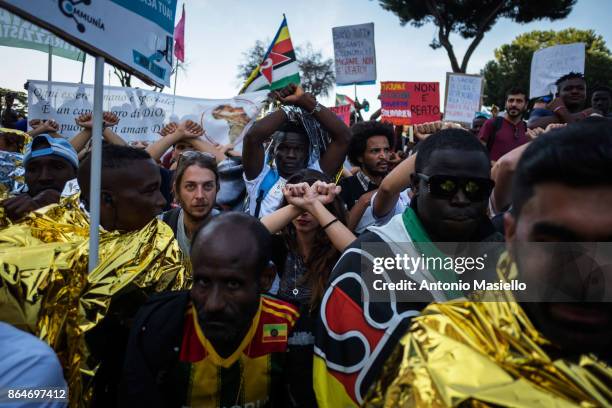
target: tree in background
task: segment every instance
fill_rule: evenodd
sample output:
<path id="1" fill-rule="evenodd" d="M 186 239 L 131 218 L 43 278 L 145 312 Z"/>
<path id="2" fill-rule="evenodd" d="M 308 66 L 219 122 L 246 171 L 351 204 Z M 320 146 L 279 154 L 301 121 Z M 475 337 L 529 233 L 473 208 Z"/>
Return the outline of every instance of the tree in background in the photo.
<path id="1" fill-rule="evenodd" d="M 517 36 L 510 44 L 505 44 L 494 51 L 495 59 L 486 63 L 481 73 L 485 77 L 484 105 L 491 105 L 504 106 L 505 92 L 509 88 L 517 86 L 527 90 L 529 89 L 531 62 L 534 51 L 555 45 L 582 42 L 586 44 L 585 76 L 589 87 L 596 85 L 612 86 L 612 55 L 607 47 L 602 36 L 595 34 L 593 30 L 580 30 L 571 28 L 560 31 L 534 31 Z"/>
<path id="2" fill-rule="evenodd" d="M 446 51 L 450 60 L 453 72 L 467 73 L 469 59 L 488 31 L 493 27 L 499 18 L 507 18 L 518 23 L 527 23 L 537 20 L 545 19 L 554 20 L 564 18 L 571 12 L 576 0 L 465 0 L 461 1 L 443 0 L 379 0 L 380 5 L 384 9 L 392 12 L 399 17 L 401 25 L 409 23 L 415 27 L 420 27 L 428 23 L 432 23 L 438 27 L 437 37 L 432 40 L 430 47 L 436 49 L 443 47 Z M 460 64 L 450 38 L 451 33 L 459 34 L 463 38 L 471 41 Z"/>
<path id="3" fill-rule="evenodd" d="M 308 43 L 303 46 L 296 47 L 295 51 L 298 64 L 302 87 L 306 92 L 310 92 L 315 96 L 328 96 L 335 83 L 335 72 L 332 58 L 325 59 L 321 51 L 314 50 L 311 44 Z M 243 53 L 243 62 L 238 67 L 237 79 L 245 82 L 251 73 L 261 62 L 268 48 L 266 44 L 271 43 L 257 40 L 253 47 Z"/>

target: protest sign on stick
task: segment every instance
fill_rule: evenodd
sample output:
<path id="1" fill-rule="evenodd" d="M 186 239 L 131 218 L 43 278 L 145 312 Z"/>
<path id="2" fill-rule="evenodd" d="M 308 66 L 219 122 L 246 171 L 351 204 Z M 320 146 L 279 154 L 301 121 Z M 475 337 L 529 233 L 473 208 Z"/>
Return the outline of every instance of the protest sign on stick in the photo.
<path id="1" fill-rule="evenodd" d="M 350 121 L 351 105 L 347 104 L 343 105 L 329 107 L 329 109 L 333 112 L 348 126 L 350 126 Z"/>
<path id="2" fill-rule="evenodd" d="M 373 84 L 376 80 L 376 62 L 374 36 L 374 23 L 367 23 L 358 25 L 335 27 L 332 29 L 334 49 L 336 76 L 336 85 L 364 84 Z"/>
<path id="3" fill-rule="evenodd" d="M 529 98 L 534 98 L 556 93 L 556 87 L 555 82 L 561 77 L 571 72 L 584 73 L 585 61 L 585 43 L 573 43 L 553 46 L 536 51 L 533 55 L 531 64 L 530 83 L 530 93 Z"/>
<path id="4" fill-rule="evenodd" d="M 406 125 L 417 124 L 439 120 L 440 119 L 439 96 L 439 83 L 435 82 L 381 82 L 381 120 L 389 122 L 395 125 Z"/>
<path id="5" fill-rule="evenodd" d="M 266 91 L 243 94 L 234 98 L 222 99 L 205 99 L 176 96 L 134 88 L 104 86 L 103 110 L 115 113 L 121 121 L 112 130 L 129 143 L 143 142 L 150 143 L 160 139 L 159 131 L 169 122 L 180 122 L 189 119 L 201 124 L 205 131 L 205 137 L 210 143 L 226 144 L 231 143 L 236 145 L 236 149 L 240 150 L 243 137 L 247 127 L 258 115 L 267 96 Z M 75 118 L 82 114 L 92 112 L 93 86 L 84 84 L 52 82 L 29 80 L 28 101 L 29 119 L 53 119 L 60 125 L 59 133 L 68 138 L 75 136 L 81 129 L 75 122 Z"/>
<path id="6" fill-rule="evenodd" d="M 447 73 L 446 78 L 446 86 L 444 116 L 445 121 L 457 122 L 470 125 L 476 112 L 480 111 L 482 103 L 483 85 L 483 79 L 481 76 L 456 73 Z"/>

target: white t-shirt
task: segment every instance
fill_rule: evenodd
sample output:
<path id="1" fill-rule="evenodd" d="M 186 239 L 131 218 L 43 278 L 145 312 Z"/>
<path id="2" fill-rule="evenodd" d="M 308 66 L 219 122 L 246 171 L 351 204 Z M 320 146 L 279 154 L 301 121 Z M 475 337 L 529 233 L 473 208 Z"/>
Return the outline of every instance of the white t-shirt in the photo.
<path id="1" fill-rule="evenodd" d="M 372 210 L 375 198 L 378 193 L 374 193 L 371 198 L 370 205 L 366 210 L 363 215 L 355 230 L 356 233 L 361 234 L 370 226 L 381 226 L 387 224 L 395 215 L 402 214 L 406 208 L 410 205 L 410 198 L 408 193 L 411 189 L 409 188 L 399 193 L 399 197 L 393 209 L 381 217 L 375 217 Z"/>
<path id="2" fill-rule="evenodd" d="M 269 191 L 262 201 L 259 216 L 260 218 L 273 212 L 279 208 L 284 198 L 282 190 L 286 183 L 286 179 L 279 175 L 279 178 Z M 260 186 L 266 176 L 271 169 L 271 168 L 268 164 L 264 164 L 263 169 L 257 177 L 251 180 L 247 179 L 245 174 L 243 173 L 247 191 L 249 196 L 249 214 L 254 215 L 256 210 L 257 202 L 256 202 Z M 318 161 L 307 167 L 310 169 L 323 172 Z"/>

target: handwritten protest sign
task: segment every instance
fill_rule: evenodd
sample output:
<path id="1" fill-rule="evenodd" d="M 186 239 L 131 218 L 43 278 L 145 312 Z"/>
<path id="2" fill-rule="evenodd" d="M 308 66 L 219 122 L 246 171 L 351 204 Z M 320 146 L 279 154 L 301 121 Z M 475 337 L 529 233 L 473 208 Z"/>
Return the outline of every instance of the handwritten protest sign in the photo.
<path id="1" fill-rule="evenodd" d="M 350 117 L 351 105 L 347 104 L 343 105 L 335 106 L 328 108 L 333 112 L 348 126 L 350 126 Z"/>
<path id="2" fill-rule="evenodd" d="M 542 49 L 535 52 L 532 58 L 530 80 L 530 98 L 538 97 L 550 94 L 556 92 L 556 88 L 555 83 L 557 79 L 571 72 L 575 72 L 584 73 L 585 61 L 585 43 L 574 43 L 570 44 L 558 45 Z"/>
<path id="3" fill-rule="evenodd" d="M 482 76 L 453 73 L 447 73 L 446 80 L 446 86 L 444 120 L 447 121 L 471 124 L 476 112 L 480 110 L 482 102 L 483 80 Z"/>
<path id="4" fill-rule="evenodd" d="M 402 125 L 417 124 L 439 120 L 440 118 L 439 95 L 439 83 L 435 82 L 381 82 L 381 119 L 396 125 Z"/>
<path id="5" fill-rule="evenodd" d="M 235 143 L 240 151 L 242 138 L 248 126 L 257 116 L 267 96 L 267 91 L 248 93 L 229 99 L 202 99 L 183 97 L 169 95 L 140 89 L 104 86 L 103 110 L 114 112 L 121 120 L 112 130 L 128 142 L 152 142 L 160 138 L 159 132 L 165 124 L 190 119 L 202 125 L 205 131 L 205 138 L 212 143 L 226 144 Z M 29 119 L 54 119 L 60 126 L 59 133 L 68 138 L 77 134 L 81 129 L 74 121 L 81 114 L 91 112 L 93 100 L 93 86 L 91 85 L 30 80 L 28 90 L 28 101 Z"/>
<path id="6" fill-rule="evenodd" d="M 363 84 L 371 84 L 376 82 L 376 63 L 374 37 L 374 23 L 367 23 L 358 25 L 335 27 L 332 29 L 334 49 L 336 76 L 336 85 Z"/>

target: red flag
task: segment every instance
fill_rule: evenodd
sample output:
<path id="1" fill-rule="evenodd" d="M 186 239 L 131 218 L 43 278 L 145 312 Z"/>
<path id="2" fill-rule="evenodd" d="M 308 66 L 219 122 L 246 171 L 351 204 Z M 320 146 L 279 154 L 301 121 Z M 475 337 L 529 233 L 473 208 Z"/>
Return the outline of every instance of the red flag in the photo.
<path id="1" fill-rule="evenodd" d="M 184 51 L 185 53 L 184 45 L 185 47 L 184 39 L 185 17 L 185 12 L 184 5 L 183 3 L 182 13 L 181 17 L 179 21 L 174 30 L 174 37 L 175 41 L 174 50 L 174 54 L 179 61 L 184 62 Z"/>

